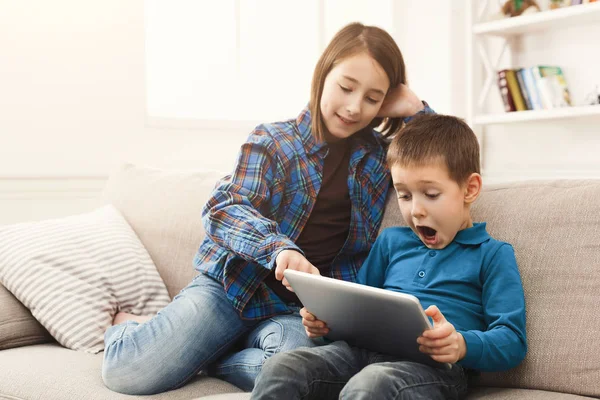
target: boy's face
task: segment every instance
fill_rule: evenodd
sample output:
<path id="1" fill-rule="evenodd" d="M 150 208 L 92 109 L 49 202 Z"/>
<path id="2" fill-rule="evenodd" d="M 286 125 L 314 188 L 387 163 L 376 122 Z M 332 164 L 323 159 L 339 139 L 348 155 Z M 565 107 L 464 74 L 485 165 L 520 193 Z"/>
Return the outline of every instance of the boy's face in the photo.
<path id="1" fill-rule="evenodd" d="M 323 119 L 328 131 L 326 135 L 327 141 L 331 142 L 346 138 L 367 126 L 377 116 L 389 87 L 389 80 L 383 68 L 368 54 L 362 52 L 345 59 L 335 66 L 329 73 L 325 79 L 320 105 Z"/>
<path id="2" fill-rule="evenodd" d="M 444 164 L 440 162 L 422 166 L 416 166 L 406 167 L 398 165 L 392 166 L 391 171 L 393 181 L 402 215 L 409 226 L 427 247 L 433 249 L 442 249 L 452 242 L 458 231 L 472 226 L 472 220 L 470 215 L 469 204 L 472 200 L 467 199 L 467 185 L 462 186 L 451 179 Z"/>

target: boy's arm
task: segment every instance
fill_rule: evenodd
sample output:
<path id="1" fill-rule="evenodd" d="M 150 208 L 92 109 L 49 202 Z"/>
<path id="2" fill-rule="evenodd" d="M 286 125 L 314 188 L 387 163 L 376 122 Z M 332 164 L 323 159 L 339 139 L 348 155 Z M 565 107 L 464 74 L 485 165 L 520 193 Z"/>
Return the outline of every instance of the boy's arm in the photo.
<path id="1" fill-rule="evenodd" d="M 467 349 L 466 356 L 459 362 L 462 366 L 483 371 L 498 371 L 510 369 L 518 365 L 523 359 L 527 351 L 525 324 L 525 300 L 521 280 L 512 246 L 504 243 L 492 257 L 490 262 L 484 265 L 483 274 L 482 301 L 485 321 L 488 327 L 485 332 L 473 330 L 469 331 L 458 331 L 464 338 Z"/>

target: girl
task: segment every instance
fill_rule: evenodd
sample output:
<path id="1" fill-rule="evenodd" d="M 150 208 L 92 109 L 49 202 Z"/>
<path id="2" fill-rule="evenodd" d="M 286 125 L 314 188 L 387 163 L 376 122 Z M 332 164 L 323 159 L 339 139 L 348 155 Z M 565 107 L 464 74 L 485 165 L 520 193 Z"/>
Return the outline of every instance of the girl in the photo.
<path id="1" fill-rule="evenodd" d="M 181 386 L 203 369 L 250 392 L 264 361 L 277 352 L 318 344 L 306 336 L 298 311 L 301 305 L 283 278 L 283 271 L 287 268 L 353 281 L 377 235 L 390 182 L 389 172 L 385 165 L 386 136 L 394 135 L 402 125 L 402 118 L 421 112 L 432 112 L 406 85 L 404 62 L 400 51 L 391 36 L 379 28 L 353 23 L 338 32 L 320 57 L 314 72 L 309 104 L 296 119 L 257 126 L 243 145 L 232 174 L 220 181 L 202 212 L 206 235 L 195 259 L 195 267 L 200 273 L 168 306 L 148 321 L 131 315 L 117 315 L 114 326 L 107 330 L 102 375 L 106 386 L 118 392 L 141 395 L 162 392 Z M 373 129 L 381 126 L 381 133 Z"/>

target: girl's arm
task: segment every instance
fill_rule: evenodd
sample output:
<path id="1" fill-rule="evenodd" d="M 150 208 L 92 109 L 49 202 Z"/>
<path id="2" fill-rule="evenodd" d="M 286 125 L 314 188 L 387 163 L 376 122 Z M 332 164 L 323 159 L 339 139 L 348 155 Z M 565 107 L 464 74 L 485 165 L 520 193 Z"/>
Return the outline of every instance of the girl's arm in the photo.
<path id="1" fill-rule="evenodd" d="M 219 183 L 204 208 L 202 220 L 207 234 L 215 243 L 242 258 L 259 264 L 269 269 L 273 268 L 278 252 L 287 249 L 292 249 L 302 253 L 290 238 L 281 233 L 278 223 L 264 215 L 270 209 L 278 164 L 276 146 L 271 136 L 264 131 L 256 130 L 242 147 L 233 172 L 230 178 Z"/>
<path id="2" fill-rule="evenodd" d="M 390 89 L 377 116 L 379 117 L 400 118 L 410 117 L 425 109 L 425 105 L 413 91 L 406 84 L 400 84 L 398 87 Z"/>

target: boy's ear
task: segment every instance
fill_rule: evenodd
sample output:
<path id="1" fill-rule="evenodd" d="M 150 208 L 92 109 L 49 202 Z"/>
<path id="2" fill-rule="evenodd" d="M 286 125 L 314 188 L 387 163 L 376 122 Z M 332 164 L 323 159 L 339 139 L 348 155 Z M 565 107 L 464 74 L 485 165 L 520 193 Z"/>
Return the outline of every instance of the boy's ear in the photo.
<path id="1" fill-rule="evenodd" d="M 470 204 L 474 202 L 480 194 L 482 186 L 482 178 L 480 174 L 476 173 L 472 173 L 467 179 L 464 187 L 465 199 L 465 204 Z"/>

